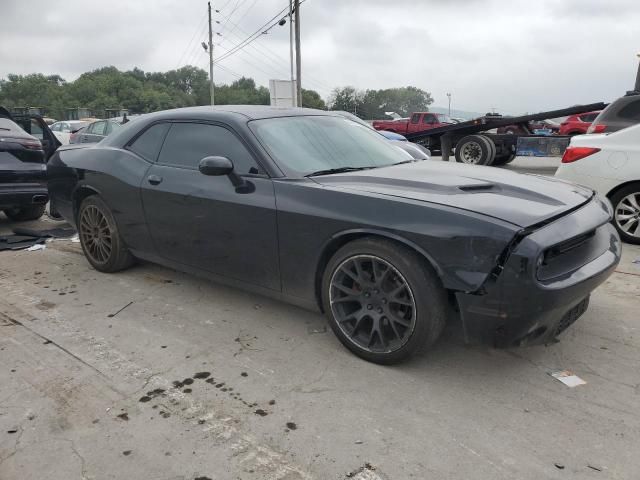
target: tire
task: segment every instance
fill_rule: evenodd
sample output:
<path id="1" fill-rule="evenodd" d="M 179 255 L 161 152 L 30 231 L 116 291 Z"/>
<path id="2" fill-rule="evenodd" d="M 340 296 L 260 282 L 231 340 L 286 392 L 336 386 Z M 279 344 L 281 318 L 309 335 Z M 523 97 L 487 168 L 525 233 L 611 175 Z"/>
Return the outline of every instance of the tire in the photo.
<path id="1" fill-rule="evenodd" d="M 495 144 L 492 140 L 492 139 L 484 135 L 479 135 L 482 139 L 488 146 L 491 150 L 490 156 L 485 164 L 486 165 L 493 165 L 495 160 L 497 149 Z"/>
<path id="2" fill-rule="evenodd" d="M 511 153 L 510 154 L 498 156 L 495 157 L 493 163 L 494 166 L 500 166 L 505 165 L 512 162 L 515 159 L 516 155 Z"/>
<path id="3" fill-rule="evenodd" d="M 455 157 L 457 162 L 462 163 L 478 165 L 489 165 L 493 161 L 494 149 L 495 147 L 491 141 L 482 135 L 468 135 L 457 142 L 455 149 Z"/>
<path id="4" fill-rule="evenodd" d="M 387 240 L 370 238 L 364 238 L 348 243 L 336 252 L 327 265 L 322 278 L 322 302 L 332 330 L 345 347 L 358 356 L 370 362 L 387 365 L 402 362 L 421 350 L 429 347 L 438 339 L 444 327 L 447 311 L 447 300 L 446 293 L 434 271 L 417 253 L 403 246 Z M 376 269 L 377 275 L 373 277 L 372 268 Z"/>
<path id="5" fill-rule="evenodd" d="M 635 244 L 640 244 L 640 207 L 640 182 L 636 182 L 622 188 L 613 194 L 610 198 L 614 211 L 614 217 L 612 221 L 622 240 L 628 243 Z"/>
<path id="6" fill-rule="evenodd" d="M 45 205 L 32 205 L 28 206 L 9 208 L 4 210 L 4 212 L 10 220 L 19 221 L 37 220 L 44 214 L 45 210 Z"/>
<path id="7" fill-rule="evenodd" d="M 86 258 L 95 269 L 102 272 L 111 273 L 128 268 L 134 264 L 135 260 L 124 243 L 120 235 L 114 218 L 108 206 L 99 196 L 93 195 L 83 200 L 78 211 L 77 223 L 80 242 Z"/>

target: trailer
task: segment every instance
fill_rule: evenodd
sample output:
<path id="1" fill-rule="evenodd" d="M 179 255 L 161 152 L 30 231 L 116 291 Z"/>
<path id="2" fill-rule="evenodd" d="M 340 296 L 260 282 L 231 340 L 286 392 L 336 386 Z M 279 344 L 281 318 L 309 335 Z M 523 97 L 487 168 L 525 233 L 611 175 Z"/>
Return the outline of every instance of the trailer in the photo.
<path id="1" fill-rule="evenodd" d="M 542 120 L 566 116 L 604 109 L 607 104 L 600 102 L 586 105 L 579 105 L 563 109 L 543 112 L 515 117 L 504 117 L 500 115 L 490 114 L 468 121 L 430 129 L 405 135 L 409 141 L 423 145 L 432 151 L 440 151 L 444 161 L 448 161 L 452 148 L 457 162 L 481 165 L 503 165 L 512 161 L 517 154 L 536 156 L 561 156 L 571 140 L 569 136 L 534 134 L 529 128 L 528 122 L 535 120 Z M 524 134 L 506 134 L 488 133 L 488 131 L 509 125 L 518 125 Z"/>

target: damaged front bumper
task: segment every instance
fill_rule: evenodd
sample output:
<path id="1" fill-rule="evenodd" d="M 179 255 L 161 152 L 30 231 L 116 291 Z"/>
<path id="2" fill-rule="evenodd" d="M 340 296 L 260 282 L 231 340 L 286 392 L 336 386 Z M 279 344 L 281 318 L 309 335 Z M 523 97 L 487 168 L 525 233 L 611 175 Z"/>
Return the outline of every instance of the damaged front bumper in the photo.
<path id="1" fill-rule="evenodd" d="M 456 292 L 466 342 L 471 343 L 484 343 L 499 347 L 507 347 L 546 343 L 551 341 L 587 310 L 590 293 L 611 275 L 619 262 L 621 253 L 621 244 L 618 234 L 610 223 L 611 207 L 607 201 L 596 196 L 588 203 L 567 215 L 525 236 L 514 246 L 504 263 L 486 283 L 480 291 L 471 293 Z"/>

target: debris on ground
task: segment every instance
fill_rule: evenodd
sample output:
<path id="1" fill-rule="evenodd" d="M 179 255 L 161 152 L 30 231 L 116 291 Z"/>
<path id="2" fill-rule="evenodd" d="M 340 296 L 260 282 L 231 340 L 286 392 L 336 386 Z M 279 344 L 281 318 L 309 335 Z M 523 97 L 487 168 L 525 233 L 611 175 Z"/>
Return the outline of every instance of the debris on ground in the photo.
<path id="1" fill-rule="evenodd" d="M 17 250 L 26 249 L 29 251 L 41 250 L 45 248 L 44 243 L 53 239 L 66 239 L 77 236 L 76 229 L 70 228 L 58 228 L 39 230 L 17 227 L 13 229 L 13 235 L 0 235 L 0 250 Z"/>
<path id="2" fill-rule="evenodd" d="M 549 373 L 550 375 L 558 380 L 567 386 L 572 388 L 577 386 L 586 384 L 587 382 L 582 379 L 569 370 L 558 371 Z"/>

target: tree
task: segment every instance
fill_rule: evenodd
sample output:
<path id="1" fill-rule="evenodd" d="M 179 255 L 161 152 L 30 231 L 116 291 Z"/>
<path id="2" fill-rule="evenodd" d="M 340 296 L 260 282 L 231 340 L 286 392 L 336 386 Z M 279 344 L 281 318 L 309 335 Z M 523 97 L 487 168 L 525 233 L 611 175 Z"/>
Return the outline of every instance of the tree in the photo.
<path id="1" fill-rule="evenodd" d="M 0 79 L 0 103 L 10 108 L 32 106 L 45 108 L 48 115 L 60 119 L 65 118 L 65 109 L 82 107 L 92 110 L 95 116 L 102 117 L 105 109 L 116 108 L 126 108 L 132 113 L 144 113 L 173 108 L 209 104 L 210 99 L 208 73 L 201 68 L 190 66 L 164 72 L 146 72 L 138 68 L 123 72 L 112 66 L 106 66 L 83 74 L 73 82 L 66 82 L 61 76 L 37 74 L 23 75 L 9 74 L 6 79 Z M 243 77 L 228 85 L 216 85 L 216 104 L 245 104 L 266 105 L 270 104 L 270 93 L 266 87 L 257 85 L 252 78 Z M 326 108 L 324 102 L 318 93 L 312 90 L 303 90 L 303 106 L 315 108 Z"/>
<path id="2" fill-rule="evenodd" d="M 335 110 L 346 111 L 357 115 L 358 107 L 361 103 L 363 92 L 355 89 L 357 88 L 350 86 L 339 88 L 335 88 L 332 92 L 328 102 L 330 110 Z"/>
<path id="3" fill-rule="evenodd" d="M 345 110 L 355 114 L 364 119 L 385 118 L 385 112 L 395 112 L 402 116 L 406 116 L 415 111 L 428 111 L 428 107 L 433 101 L 430 93 L 416 87 L 406 87 L 377 90 L 358 91 L 353 87 L 335 88 L 329 100 L 330 110 Z"/>
<path id="4" fill-rule="evenodd" d="M 319 109 L 326 110 L 326 105 L 324 101 L 316 91 L 310 90 L 302 89 L 302 107 Z"/>

